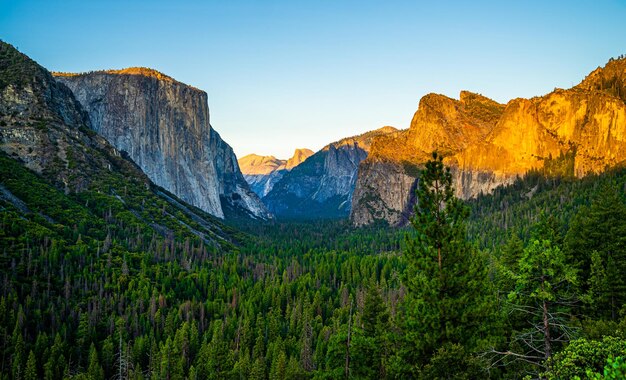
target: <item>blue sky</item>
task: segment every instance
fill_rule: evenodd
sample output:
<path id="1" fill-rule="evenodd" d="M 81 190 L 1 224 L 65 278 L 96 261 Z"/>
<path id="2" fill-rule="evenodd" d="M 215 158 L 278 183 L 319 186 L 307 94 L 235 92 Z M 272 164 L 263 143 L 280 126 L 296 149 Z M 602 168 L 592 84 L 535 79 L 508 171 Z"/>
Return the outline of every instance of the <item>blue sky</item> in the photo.
<path id="1" fill-rule="evenodd" d="M 151 67 L 208 92 L 212 125 L 240 156 L 253 152 L 287 158 L 297 146 L 316 150 L 335 140 L 388 125 L 407 129 L 421 97 L 431 91 L 457 98 L 461 89 L 477 92 L 504 103 L 513 98 L 543 95 L 556 87 L 570 88 L 596 67 L 602 65 L 611 57 L 626 53 L 626 1 L 594 1 L 454 2 L 317 0 L 313 1 L 34 1 L 0 0 L 0 38 L 14 45 L 50 70 L 75 72 L 135 66 Z"/>

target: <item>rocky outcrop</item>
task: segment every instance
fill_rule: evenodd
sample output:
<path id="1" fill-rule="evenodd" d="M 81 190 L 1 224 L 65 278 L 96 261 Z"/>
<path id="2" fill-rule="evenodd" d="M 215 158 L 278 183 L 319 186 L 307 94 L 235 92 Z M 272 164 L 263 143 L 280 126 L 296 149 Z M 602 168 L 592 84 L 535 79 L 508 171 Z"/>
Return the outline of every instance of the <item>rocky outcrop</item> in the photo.
<path id="1" fill-rule="evenodd" d="M 625 77 L 626 59 L 610 61 L 605 68 L 594 71 L 580 85 L 568 90 L 558 89 L 544 96 L 527 99 L 513 99 L 505 106 L 476 94 L 462 92 L 459 101 L 431 93 L 423 98 L 408 130 L 376 139 L 372 145 L 372 153 L 361 166 L 355 189 L 351 219 L 355 225 L 365 225 L 381 219 L 392 224 L 405 224 L 412 207 L 412 199 L 420 165 L 428 159 L 430 152 L 437 150 L 445 156 L 445 163 L 451 167 L 458 197 L 468 199 L 483 193 L 489 193 L 498 186 L 512 182 L 529 171 L 539 171 L 549 175 L 580 177 L 590 173 L 597 173 L 624 162 L 626 158 L 626 107 L 622 93 Z"/>
<path id="2" fill-rule="evenodd" d="M 344 139 L 328 145 L 285 174 L 274 186 L 272 190 L 264 197 L 263 201 L 271 212 L 279 217 L 288 218 L 335 218 L 348 216 L 351 208 L 352 196 L 357 176 L 358 165 L 368 156 L 373 137 L 395 132 L 395 128 L 385 127 L 362 135 Z"/>
<path id="3" fill-rule="evenodd" d="M 205 92 L 177 81 L 154 70 L 142 68 L 132 68 L 121 70 L 92 72 L 83 74 L 55 74 L 58 81 L 68 86 L 89 115 L 92 128 L 118 149 L 125 152 L 148 176 L 155 183 L 189 203 L 220 218 L 224 218 L 224 208 L 239 209 L 256 217 L 267 218 L 268 214 L 260 199 L 251 191 L 241 173 L 233 151 L 210 125 L 207 96 Z"/>
<path id="4" fill-rule="evenodd" d="M 273 187 L 283 176 L 285 172 L 289 171 L 310 157 L 314 152 L 308 149 L 299 149 L 295 150 L 294 155 L 287 160 L 282 160 L 272 156 L 263 156 L 252 154 L 243 157 L 238 160 L 239 165 L 242 172 L 251 189 L 261 198 L 265 196 L 271 191 Z"/>
<path id="5" fill-rule="evenodd" d="M 44 176 L 53 184 L 67 193 L 81 191 L 88 186 L 93 176 L 118 164 L 119 152 L 115 150 L 102 138 L 89 130 L 89 118 L 66 86 L 56 82 L 49 72 L 8 44 L 0 41 L 0 150 L 9 156 L 18 160 L 29 169 Z"/>

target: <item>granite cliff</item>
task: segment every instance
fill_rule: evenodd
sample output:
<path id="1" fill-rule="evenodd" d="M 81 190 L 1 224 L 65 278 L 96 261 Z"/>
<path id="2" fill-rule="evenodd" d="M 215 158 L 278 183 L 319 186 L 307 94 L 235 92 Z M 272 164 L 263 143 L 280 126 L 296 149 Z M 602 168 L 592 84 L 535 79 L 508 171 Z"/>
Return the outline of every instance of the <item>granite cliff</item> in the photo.
<path id="1" fill-rule="evenodd" d="M 272 189 L 263 199 L 268 209 L 278 217 L 289 218 L 335 218 L 349 216 L 353 191 L 356 180 L 359 163 L 367 157 L 373 137 L 395 132 L 395 128 L 385 127 L 358 136 L 346 138 L 328 145 L 308 158 L 304 162 L 285 173 L 280 180 L 275 183 Z"/>
<path id="2" fill-rule="evenodd" d="M 238 161 L 241 171 L 251 188 L 261 199 L 271 191 L 275 183 L 282 178 L 284 174 L 304 161 L 309 157 L 315 153 L 308 149 L 299 149 L 295 150 L 293 156 L 287 160 L 282 160 L 272 156 L 263 156 L 252 154 L 242 157 Z"/>
<path id="3" fill-rule="evenodd" d="M 130 68 L 122 70 L 99 71 L 82 74 L 55 73 L 57 81 L 69 87 L 89 116 L 91 128 L 106 139 L 119 150 L 125 152 L 146 174 L 154 182 L 187 202 L 217 217 L 224 218 L 226 210 L 239 210 L 254 217 L 267 218 L 269 214 L 258 197 L 250 189 L 239 169 L 233 150 L 210 125 L 207 96 L 205 92 L 177 81 L 154 70 L 143 68 Z"/>
<path id="4" fill-rule="evenodd" d="M 513 99 L 504 106 L 477 94 L 462 92 L 459 101 L 441 95 L 429 94 L 422 98 L 409 129 L 374 139 L 369 157 L 361 164 L 353 198 L 351 220 L 356 225 L 365 225 L 381 219 L 391 224 L 405 224 L 414 204 L 413 195 L 420 167 L 434 149 L 445 155 L 445 162 L 451 166 L 458 196 L 464 199 L 491 192 L 497 186 L 510 183 L 531 170 L 543 172 L 547 175 L 581 177 L 623 163 L 626 159 L 626 110 L 625 97 L 626 59 L 611 60 L 604 68 L 596 69 L 579 85 L 567 90 L 557 89 L 546 95 L 529 99 Z"/>
<path id="5" fill-rule="evenodd" d="M 155 235 L 171 238 L 175 231 L 186 236 L 195 235 L 212 249 L 229 244 L 232 239 L 221 224 L 212 216 L 184 203 L 173 195 L 154 185 L 135 163 L 101 136 L 93 131 L 89 117 L 68 87 L 54 79 L 52 74 L 9 44 L 0 41 L 0 154 L 5 168 L 18 167 L 13 178 L 0 177 L 0 208 L 6 212 L 18 212 L 24 220 L 32 220 L 54 230 L 62 226 L 57 217 L 65 218 L 71 204 L 79 204 L 82 211 L 94 213 L 91 220 L 99 218 L 119 227 L 139 221 L 149 226 Z M 24 179 L 24 167 L 35 173 L 48 189 L 46 193 L 31 191 Z M 67 204 L 47 204 L 51 192 L 64 192 Z M 96 228 L 92 225 L 77 225 L 85 220 L 84 215 L 78 214 L 73 228 Z M 12 193 L 11 188 L 18 188 L 20 193 Z M 40 210 L 53 210 L 46 215 Z"/>

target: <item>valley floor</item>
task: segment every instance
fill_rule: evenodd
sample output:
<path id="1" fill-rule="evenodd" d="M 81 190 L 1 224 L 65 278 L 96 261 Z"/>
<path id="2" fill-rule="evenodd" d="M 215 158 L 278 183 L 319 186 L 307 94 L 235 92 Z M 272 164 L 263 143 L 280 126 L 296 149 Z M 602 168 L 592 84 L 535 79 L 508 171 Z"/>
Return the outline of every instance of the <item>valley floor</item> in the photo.
<path id="1" fill-rule="evenodd" d="M 549 180 L 531 176 L 513 186 L 469 203 L 467 251 L 479 259 L 457 273 L 467 276 L 467 268 L 481 276 L 461 277 L 463 287 L 474 288 L 481 277 L 481 304 L 453 297 L 468 294 L 449 288 L 449 303 L 434 302 L 429 292 L 416 293 L 412 278 L 422 278 L 407 257 L 420 239 L 412 227 L 402 229 L 379 226 L 355 230 L 344 220 L 299 222 L 240 222 L 230 227 L 213 220 L 213 235 L 195 233 L 205 228 L 182 211 L 147 195 L 142 211 L 123 200 L 140 189 L 112 183 L 110 193 L 64 194 L 3 157 L 2 195 L 0 199 L 0 276 L 0 346 L 3 378 L 30 379 L 90 378 L 211 378 L 286 379 L 313 378 L 436 378 L 447 372 L 466 377 L 518 378 L 527 373 L 558 377 L 585 372 L 585 368 L 601 373 L 609 357 L 626 351 L 624 308 L 626 289 L 619 271 L 626 265 L 624 250 L 626 230 L 625 172 L 620 171 L 581 180 Z M 554 290 L 554 297 L 571 296 L 561 304 L 550 301 L 567 335 L 551 343 L 556 362 L 545 362 L 521 347 L 531 319 L 515 312 L 533 305 L 536 299 L 515 290 L 535 280 L 529 268 L 549 267 L 564 274 L 561 282 L 571 284 L 566 293 Z M 444 308 L 465 303 L 464 317 L 444 326 L 448 333 L 429 333 L 440 328 L 428 304 Z M 482 314 L 480 330 L 462 318 Z M 574 359 L 578 352 L 590 349 L 596 356 Z M 566 268 L 589 264 L 587 273 Z M 166 215 L 178 215 L 179 224 L 172 224 Z M 527 361 L 502 353 L 519 352 Z M 434 283 L 422 279 L 423 290 Z M 532 198 L 527 197 L 528 189 L 536 189 Z M 432 326 L 412 325 L 421 320 Z M 470 337 L 461 331 L 478 331 Z M 531 260 L 548 257 L 542 264 Z M 562 333 L 555 322 L 553 333 Z"/>

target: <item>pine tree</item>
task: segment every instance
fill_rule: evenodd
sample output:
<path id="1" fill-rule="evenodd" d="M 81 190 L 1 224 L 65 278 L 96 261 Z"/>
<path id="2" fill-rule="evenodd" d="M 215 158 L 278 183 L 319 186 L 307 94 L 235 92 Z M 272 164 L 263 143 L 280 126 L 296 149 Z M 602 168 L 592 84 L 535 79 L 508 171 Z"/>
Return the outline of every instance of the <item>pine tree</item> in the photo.
<path id="1" fill-rule="evenodd" d="M 251 370 L 249 374 L 248 379 L 255 380 L 263 380 L 266 378 L 265 373 L 265 365 L 264 361 L 262 357 L 258 357 L 254 362 L 252 366 Z"/>
<path id="2" fill-rule="evenodd" d="M 88 375 L 90 380 L 104 380 L 104 372 L 99 362 L 98 357 L 97 351 L 94 344 L 92 342 L 89 351 L 89 358 Z"/>
<path id="3" fill-rule="evenodd" d="M 12 338 L 13 344 L 12 369 L 12 374 L 14 379 L 21 379 L 23 375 L 24 358 L 25 354 L 24 349 L 25 351 L 24 343 L 20 329 L 19 319 L 15 327 Z"/>
<path id="4" fill-rule="evenodd" d="M 582 290 L 591 290 L 595 299 L 591 315 L 612 320 L 618 320 L 620 310 L 626 303 L 626 277 L 622 274 L 626 273 L 626 204 L 614 186 L 604 184 L 599 190 L 590 207 L 584 207 L 577 213 L 565 238 L 565 250 L 568 256 L 568 260 L 574 263 L 579 270 Z M 597 285 L 598 275 L 601 268 L 604 273 L 605 282 L 601 292 Z M 592 258 L 595 251 L 598 255 L 594 268 L 592 268 Z M 595 278 L 589 278 L 593 273 L 597 274 Z"/>
<path id="5" fill-rule="evenodd" d="M 555 351 L 568 341 L 573 335 L 574 329 L 570 326 L 571 311 L 577 299 L 576 289 L 577 281 L 576 269 L 568 262 L 564 253 L 549 240 L 541 240 L 534 239 L 526 248 L 523 255 L 518 264 L 519 270 L 515 275 L 515 288 L 509 295 L 511 312 L 523 314 L 526 326 L 517 333 L 512 342 L 512 349 L 502 354 L 514 360 L 521 360 L 540 366 L 544 366 Z"/>
<path id="6" fill-rule="evenodd" d="M 214 323 L 212 339 L 208 347 L 208 356 L 207 367 L 210 378 L 224 378 L 232 369 L 234 364 L 233 362 L 233 358 L 229 350 L 228 343 L 224 341 L 223 328 L 223 324 L 221 320 L 219 320 Z"/>
<path id="7" fill-rule="evenodd" d="M 358 376 L 360 375 L 369 378 L 378 378 L 382 379 L 386 377 L 387 371 L 386 367 L 390 349 L 389 345 L 388 332 L 391 326 L 389 322 L 389 313 L 378 288 L 374 285 L 370 285 L 366 294 L 361 319 L 363 327 L 362 333 L 358 334 L 355 332 L 354 336 L 353 373 Z"/>
<path id="8" fill-rule="evenodd" d="M 34 354 L 32 350 L 29 353 L 25 371 L 24 376 L 24 380 L 35 380 L 39 379 L 37 368 L 36 359 Z"/>
<path id="9" fill-rule="evenodd" d="M 286 355 L 283 349 L 275 357 L 272 363 L 270 373 L 270 377 L 269 375 L 270 380 L 285 380 L 285 375 L 287 362 Z"/>
<path id="10" fill-rule="evenodd" d="M 422 366 L 441 347 L 451 344 L 459 344 L 470 352 L 478 343 L 481 331 L 488 329 L 489 301 L 488 295 L 487 268 L 484 257 L 467 242 L 465 221 L 469 213 L 468 209 L 454 194 L 450 169 L 444 166 L 442 157 L 434 152 L 432 159 L 427 162 L 420 176 L 417 192 L 417 203 L 411 223 L 416 231 L 414 239 L 407 239 L 407 248 L 404 255 L 407 265 L 404 281 L 407 288 L 407 310 L 405 331 L 409 344 L 414 346 L 406 350 L 408 357 L 404 359 L 414 366 Z"/>

